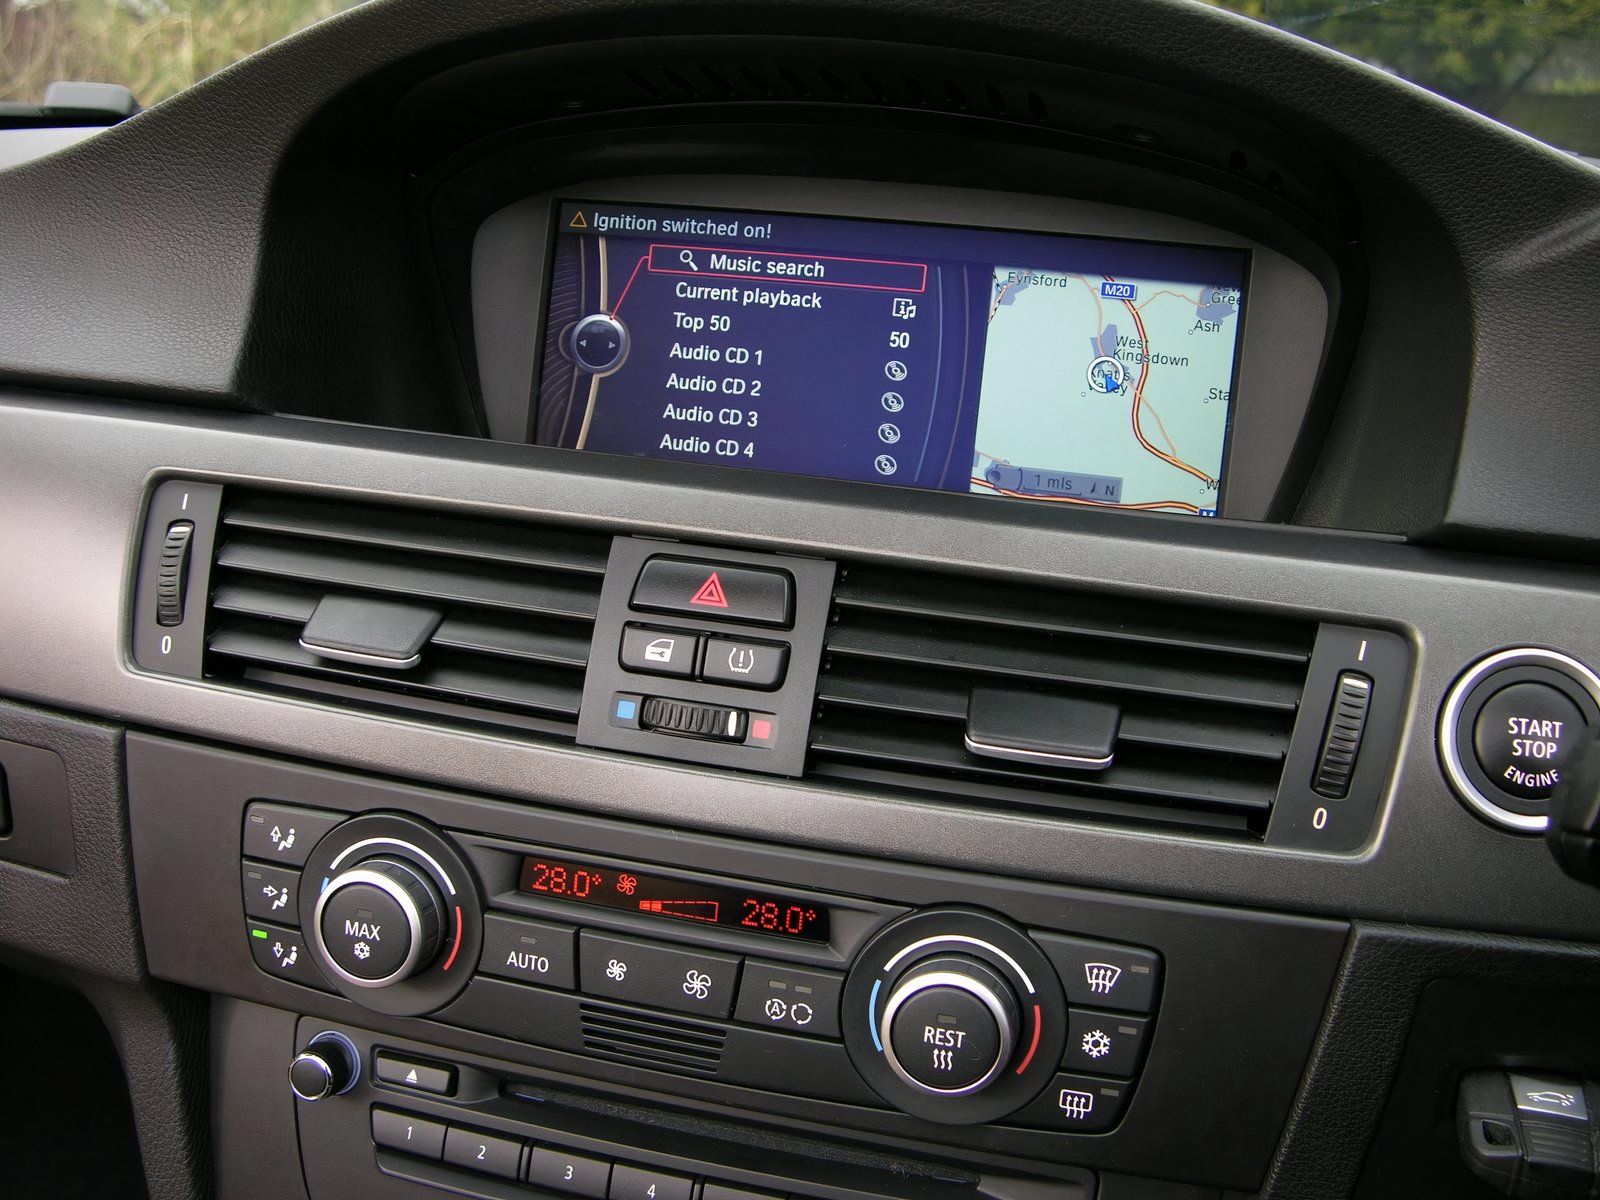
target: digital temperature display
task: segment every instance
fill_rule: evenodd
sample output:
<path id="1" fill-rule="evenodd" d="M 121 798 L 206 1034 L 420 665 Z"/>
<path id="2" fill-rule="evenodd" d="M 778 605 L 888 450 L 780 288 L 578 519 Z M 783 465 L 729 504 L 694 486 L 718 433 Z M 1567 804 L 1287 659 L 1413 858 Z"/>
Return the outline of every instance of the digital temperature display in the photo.
<path id="1" fill-rule="evenodd" d="M 586 864 L 546 857 L 525 857 L 518 886 L 521 892 L 671 919 L 738 929 L 800 941 L 827 942 L 830 935 L 830 913 L 827 905 L 780 894 L 710 882 L 694 882 L 652 875 L 644 871 Z"/>

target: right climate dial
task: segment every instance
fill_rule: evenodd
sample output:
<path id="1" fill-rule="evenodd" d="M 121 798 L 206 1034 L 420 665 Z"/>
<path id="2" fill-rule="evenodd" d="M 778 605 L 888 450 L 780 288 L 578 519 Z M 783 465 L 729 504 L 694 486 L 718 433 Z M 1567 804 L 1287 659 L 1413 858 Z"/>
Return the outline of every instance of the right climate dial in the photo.
<path id="1" fill-rule="evenodd" d="M 847 982 L 844 998 L 845 1040 L 860 1074 L 884 1099 L 912 1115 L 947 1124 L 975 1124 L 994 1120 L 1017 1110 L 1039 1094 L 1061 1063 L 1067 1030 L 1067 1004 L 1051 962 L 1024 932 L 1002 918 L 971 909 L 927 909 L 889 925 L 865 946 Z"/>

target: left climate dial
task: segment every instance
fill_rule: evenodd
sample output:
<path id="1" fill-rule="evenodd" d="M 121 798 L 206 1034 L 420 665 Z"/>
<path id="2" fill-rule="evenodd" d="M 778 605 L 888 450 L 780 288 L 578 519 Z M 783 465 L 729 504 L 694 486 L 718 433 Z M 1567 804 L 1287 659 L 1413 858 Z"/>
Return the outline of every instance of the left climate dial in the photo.
<path id="1" fill-rule="evenodd" d="M 366 989 L 387 987 L 424 972 L 438 957 L 448 916 L 438 890 L 421 869 L 396 856 L 380 856 L 358 861 L 332 877 L 317 898 L 312 929 L 327 962 L 346 985 Z"/>
<path id="2" fill-rule="evenodd" d="M 270 940 L 255 948 L 259 964 L 273 945 L 288 946 L 295 932 L 302 936 L 301 971 L 312 971 L 335 990 L 368 1010 L 394 1015 L 420 1015 L 452 1002 L 468 984 L 482 950 L 482 896 L 471 867 L 453 840 L 427 821 L 406 814 L 371 812 L 332 824 L 307 853 L 302 871 L 293 880 L 298 930 L 266 928 Z M 266 863 L 255 864 L 265 880 Z"/>

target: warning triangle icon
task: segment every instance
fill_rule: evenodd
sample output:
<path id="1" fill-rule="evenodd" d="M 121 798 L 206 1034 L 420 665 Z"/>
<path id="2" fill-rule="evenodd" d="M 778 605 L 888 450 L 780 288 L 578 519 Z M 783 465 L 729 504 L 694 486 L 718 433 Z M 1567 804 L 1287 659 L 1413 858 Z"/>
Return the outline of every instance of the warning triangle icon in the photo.
<path id="1" fill-rule="evenodd" d="M 690 603 L 699 606 L 721 608 L 725 609 L 729 607 L 718 573 L 712 572 L 691 599 Z"/>
<path id="2" fill-rule="evenodd" d="M 581 210 L 574 215 L 569 224 L 569 228 L 584 229 L 589 227 Z"/>

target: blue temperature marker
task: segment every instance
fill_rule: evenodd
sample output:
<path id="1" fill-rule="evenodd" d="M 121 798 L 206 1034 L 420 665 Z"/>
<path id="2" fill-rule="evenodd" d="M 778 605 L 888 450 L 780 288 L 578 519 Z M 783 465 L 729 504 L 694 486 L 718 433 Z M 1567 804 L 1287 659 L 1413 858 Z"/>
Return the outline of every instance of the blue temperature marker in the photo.
<path id="1" fill-rule="evenodd" d="M 868 1012 L 869 1030 L 875 1047 L 878 1052 L 883 1053 L 883 1048 L 877 1028 L 875 1018 L 877 997 L 883 980 L 876 980 L 874 984 L 869 999 L 869 1008 Z"/>
<path id="2" fill-rule="evenodd" d="M 631 699 L 619 699 L 616 703 L 616 717 L 620 720 L 630 721 L 635 718 L 637 711 L 637 703 Z"/>

